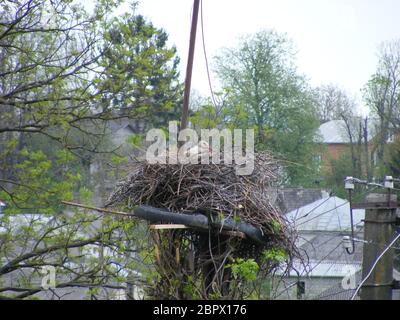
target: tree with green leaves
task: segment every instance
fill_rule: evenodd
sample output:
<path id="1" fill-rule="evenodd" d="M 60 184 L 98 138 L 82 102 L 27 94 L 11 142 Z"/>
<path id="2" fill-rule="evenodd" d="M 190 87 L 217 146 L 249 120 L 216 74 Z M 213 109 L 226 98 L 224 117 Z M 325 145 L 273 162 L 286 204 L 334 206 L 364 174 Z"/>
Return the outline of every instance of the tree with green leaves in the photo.
<path id="1" fill-rule="evenodd" d="M 57 289 L 72 287 L 89 288 L 94 296 L 96 289 L 114 285 L 117 290 L 126 288 L 130 277 L 139 272 L 144 259 L 140 255 L 147 242 L 140 239 L 135 222 L 111 218 L 102 218 L 94 214 L 67 209 L 60 201 L 75 199 L 89 203 L 92 193 L 86 179 L 89 172 L 85 168 L 98 156 L 107 164 L 118 154 L 118 147 L 105 138 L 110 121 L 120 119 L 143 119 L 150 114 L 159 115 L 163 112 L 179 108 L 179 84 L 177 80 L 175 48 L 167 48 L 165 32 L 157 29 L 133 12 L 122 18 L 112 18 L 112 13 L 121 1 L 103 0 L 95 2 L 93 12 L 89 13 L 73 1 L 49 0 L 19 0 L 2 2 L 0 16 L 0 197 L 8 205 L 0 219 L 0 298 L 29 298 L 44 290 L 37 282 L 41 268 L 47 265 L 57 267 Z M 122 43 L 115 39 L 118 34 L 123 36 Z M 16 218 L 25 216 L 25 220 L 16 223 Z M 148 119 L 158 125 L 157 118 Z"/>
<path id="2" fill-rule="evenodd" d="M 137 117 L 146 120 L 147 126 L 168 127 L 169 120 L 178 120 L 182 94 L 182 87 L 178 80 L 177 66 L 179 62 L 175 47 L 167 47 L 168 36 L 164 30 L 155 28 L 152 23 L 145 20 L 143 16 L 127 13 L 120 17 L 113 18 L 105 27 L 105 36 L 107 43 L 105 53 L 100 60 L 100 65 L 103 70 L 95 80 L 101 92 L 102 105 L 106 100 L 106 109 L 110 104 L 123 112 L 133 113 Z"/>
<path id="3" fill-rule="evenodd" d="M 368 82 L 364 89 L 364 97 L 367 104 L 371 110 L 372 116 L 378 118 L 379 122 L 378 127 L 378 135 L 374 152 L 376 152 L 377 158 L 381 165 L 381 172 L 387 165 L 384 155 L 389 141 L 391 141 L 391 137 L 399 133 L 400 127 L 400 40 L 396 40 L 387 42 L 381 44 L 379 54 L 379 61 L 377 69 L 375 73 Z"/>
<path id="4" fill-rule="evenodd" d="M 330 175 L 335 175 L 334 171 L 338 170 L 340 165 L 344 165 L 343 170 L 348 172 L 350 176 L 361 177 L 365 176 L 370 178 L 370 168 L 369 140 L 368 131 L 370 122 L 369 119 L 364 119 L 359 115 L 358 108 L 356 101 L 346 90 L 336 85 L 329 84 L 320 86 L 314 90 L 314 97 L 319 118 L 321 124 L 334 120 L 339 121 L 336 125 L 341 125 L 340 131 L 343 131 L 343 137 L 347 142 L 348 149 L 341 159 L 333 159 L 330 164 L 332 172 L 322 172 L 326 181 L 325 182 L 327 187 L 337 179 L 343 179 L 342 176 L 336 178 Z M 335 182 L 332 186 L 334 189 L 342 187 L 343 184 L 340 180 L 338 186 Z"/>
<path id="5" fill-rule="evenodd" d="M 287 183 L 292 185 L 301 184 L 306 185 L 312 182 L 312 177 L 315 172 L 315 164 L 313 159 L 314 137 L 318 125 L 311 93 L 304 78 L 298 73 L 294 65 L 294 55 L 291 42 L 285 36 L 272 31 L 261 31 L 242 38 L 237 47 L 223 49 L 215 59 L 215 71 L 223 86 L 224 106 L 220 111 L 216 110 L 223 124 L 231 125 L 237 128 L 254 128 L 256 132 L 256 149 L 261 150 L 267 148 L 271 150 L 282 160 L 287 170 Z"/>

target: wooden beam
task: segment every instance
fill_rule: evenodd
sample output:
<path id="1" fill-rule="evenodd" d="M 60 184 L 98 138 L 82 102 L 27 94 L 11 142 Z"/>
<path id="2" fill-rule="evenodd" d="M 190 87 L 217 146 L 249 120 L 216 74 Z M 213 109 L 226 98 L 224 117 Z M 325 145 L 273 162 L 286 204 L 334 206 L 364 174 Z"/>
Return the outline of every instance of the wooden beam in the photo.
<path id="1" fill-rule="evenodd" d="M 150 224 L 150 229 L 155 230 L 175 229 L 185 229 L 189 228 L 188 226 L 181 224 L 152 224 L 151 226 Z"/>
<path id="2" fill-rule="evenodd" d="M 178 229 L 186 229 L 191 228 L 191 227 L 181 224 L 154 224 L 150 225 L 150 227 L 151 230 L 159 230 Z M 220 234 L 225 235 L 227 235 L 237 237 L 244 239 L 246 238 L 246 236 L 243 232 L 237 231 L 230 231 L 224 230 L 220 232 Z"/>

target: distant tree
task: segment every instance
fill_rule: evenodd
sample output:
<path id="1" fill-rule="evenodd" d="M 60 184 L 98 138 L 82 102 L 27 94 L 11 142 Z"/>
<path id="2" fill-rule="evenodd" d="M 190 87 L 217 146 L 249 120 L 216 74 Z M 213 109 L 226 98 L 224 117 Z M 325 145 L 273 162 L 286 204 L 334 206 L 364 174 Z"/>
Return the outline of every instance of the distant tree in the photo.
<path id="1" fill-rule="evenodd" d="M 364 97 L 367 104 L 370 108 L 373 116 L 379 119 L 378 135 L 377 139 L 376 150 L 377 157 L 379 161 L 383 161 L 383 166 L 387 166 L 384 162 L 384 155 L 386 146 L 389 140 L 389 137 L 400 130 L 400 40 L 381 43 L 379 57 L 379 63 L 376 71 L 367 84 L 364 89 Z"/>
<path id="2" fill-rule="evenodd" d="M 262 31 L 255 34 L 243 37 L 236 48 L 225 48 L 215 59 L 215 69 L 223 87 L 223 93 L 225 97 L 225 109 L 224 116 L 230 123 L 241 128 L 254 128 L 256 132 L 257 149 L 269 148 L 286 162 L 288 176 L 287 183 L 294 184 L 305 184 L 306 180 L 311 181 L 315 167 L 313 158 L 314 138 L 318 123 L 311 93 L 303 77 L 299 75 L 294 65 L 294 55 L 291 42 L 284 36 L 272 31 Z"/>
<path id="3" fill-rule="evenodd" d="M 320 124 L 334 120 L 340 120 L 343 124 L 343 131 L 349 146 L 349 154 L 331 165 L 337 169 L 342 165 L 352 169 L 350 172 L 352 176 L 371 178 L 371 172 L 369 142 L 371 137 L 369 135 L 371 121 L 367 118 L 363 119 L 358 112 L 358 107 L 354 98 L 345 90 L 335 85 L 330 84 L 318 87 L 314 91 L 314 96 L 319 116 Z M 346 158 L 348 162 L 346 165 Z"/>
<path id="4" fill-rule="evenodd" d="M 392 144 L 389 145 L 386 151 L 385 156 L 385 163 L 387 163 L 387 169 L 384 173 L 389 175 L 389 174 L 396 177 L 400 177 L 400 140 L 397 136 Z"/>
<path id="5" fill-rule="evenodd" d="M 353 173 L 353 167 L 348 165 L 352 160 L 349 152 L 345 152 L 337 159 L 330 159 L 330 170 L 325 173 L 323 184 L 323 187 L 325 187 L 332 191 L 337 197 L 347 198 L 348 194 L 344 187 L 344 179 L 348 176 L 355 176 Z"/>
<path id="6" fill-rule="evenodd" d="M 338 120 L 343 119 L 344 116 L 348 117 L 354 115 L 354 111 L 355 105 L 354 101 L 345 90 L 337 86 L 332 84 L 323 85 L 313 90 L 313 92 L 319 119 L 321 124 L 333 120 Z"/>

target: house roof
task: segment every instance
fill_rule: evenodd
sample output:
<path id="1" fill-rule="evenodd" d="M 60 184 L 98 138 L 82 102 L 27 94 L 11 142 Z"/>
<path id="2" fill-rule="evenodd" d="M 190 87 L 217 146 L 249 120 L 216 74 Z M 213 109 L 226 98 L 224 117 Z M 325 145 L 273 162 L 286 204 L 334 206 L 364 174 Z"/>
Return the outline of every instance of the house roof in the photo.
<path id="1" fill-rule="evenodd" d="M 301 234 L 299 236 L 298 246 L 303 251 L 307 253 L 307 259 L 312 263 L 313 261 L 322 262 L 332 261 L 340 263 L 360 263 L 362 260 L 362 254 L 363 246 L 362 242 L 355 242 L 355 253 L 349 256 L 343 247 L 343 236 L 350 234 L 347 232 L 329 232 L 331 233 Z M 362 233 L 360 232 L 354 236 L 358 238 L 362 238 Z"/>
<path id="2" fill-rule="evenodd" d="M 291 211 L 285 215 L 286 217 L 298 231 L 343 231 L 350 230 L 351 226 L 350 213 L 350 206 L 348 201 L 334 196 L 330 196 L 318 200 L 307 205 Z M 354 224 L 360 226 L 362 225 L 362 219 L 364 219 L 365 213 L 365 209 L 354 209 L 353 214 Z"/>
<path id="3" fill-rule="evenodd" d="M 341 282 L 338 283 L 324 291 L 314 298 L 316 300 L 350 300 L 354 293 L 356 289 L 344 289 Z M 361 281 L 361 269 L 355 273 L 355 282 L 357 287 Z M 400 290 L 393 290 L 392 292 L 393 296 L 393 300 L 398 300 L 400 296 Z M 400 273 L 394 269 L 393 272 L 393 278 L 397 281 L 400 277 Z M 360 300 L 359 294 L 355 298 L 355 300 Z"/>
<path id="4" fill-rule="evenodd" d="M 360 283 L 361 279 L 362 257 L 364 243 L 356 241 L 354 254 L 348 255 L 343 246 L 343 236 L 348 235 L 351 228 L 349 203 L 344 199 L 336 197 L 326 197 L 312 203 L 290 212 L 286 214 L 287 219 L 291 222 L 298 232 L 297 246 L 302 257 L 302 261 L 299 259 L 294 260 L 292 268 L 287 272 L 289 277 L 306 279 L 311 278 L 326 278 L 337 279 L 337 283 L 333 286 L 326 290 L 321 291 L 314 299 L 331 300 L 349 300 L 354 293 L 355 289 L 344 290 L 342 286 L 342 279 L 349 274 L 356 274 L 356 284 Z M 365 214 L 365 210 L 361 209 L 354 209 L 353 213 L 355 228 L 355 238 L 363 239 L 363 221 Z M 398 272 L 393 270 L 395 280 L 400 276 Z M 278 270 L 277 274 L 284 274 L 284 268 Z M 399 293 L 393 293 L 400 297 L 400 290 Z M 318 286 L 317 282 L 313 283 Z M 360 299 L 357 295 L 356 299 Z"/>
<path id="5" fill-rule="evenodd" d="M 307 234 L 302 233 L 298 235 L 297 245 L 302 256 L 302 261 L 298 259 L 295 260 L 292 267 L 289 271 L 289 277 L 295 277 L 299 276 L 304 277 L 321 277 L 330 278 L 334 277 L 339 278 L 347 274 L 349 269 L 356 271 L 361 268 L 362 258 L 363 244 L 359 242 L 355 242 L 355 252 L 351 255 L 347 254 L 343 246 L 343 236 L 349 234 L 346 232 L 312 232 Z M 283 274 L 285 270 L 278 270 L 278 274 Z M 355 237 L 362 237 L 362 233 L 358 233 Z"/>
<path id="6" fill-rule="evenodd" d="M 345 125 L 343 120 L 333 120 L 322 124 L 319 128 L 319 132 L 318 132 L 322 139 L 322 142 L 327 143 L 349 143 L 349 139 L 347 134 Z"/>
<path id="7" fill-rule="evenodd" d="M 304 261 L 295 260 L 293 267 L 289 272 L 289 276 L 295 277 L 299 274 L 303 277 L 342 277 L 347 273 L 349 269 L 356 270 L 360 269 L 362 260 L 362 243 L 355 241 L 355 253 L 349 256 L 343 247 L 343 236 L 348 235 L 351 229 L 350 210 L 349 204 L 347 200 L 331 196 L 313 202 L 290 212 L 285 215 L 288 220 L 298 232 L 298 237 L 296 242 Z M 362 238 L 362 232 L 360 228 L 363 225 L 362 220 L 365 214 L 365 210 L 361 209 L 353 210 L 354 223 L 356 227 L 355 238 Z"/>
<path id="8" fill-rule="evenodd" d="M 145 123 L 146 122 L 141 119 L 135 119 L 119 118 L 121 119 L 117 119 L 111 120 L 107 122 L 108 129 L 112 135 L 122 130 L 127 130 L 131 132 L 132 133 L 143 133 L 143 132 L 145 128 Z"/>
<path id="9" fill-rule="evenodd" d="M 292 269 L 290 271 L 289 276 L 294 277 L 300 276 L 303 277 L 311 277 L 338 278 L 342 278 L 351 272 L 354 273 L 360 270 L 362 265 L 362 262 L 353 263 L 349 263 L 341 261 L 331 261 L 327 260 L 322 262 L 313 260 L 305 265 L 299 262 L 295 262 Z"/>
<path id="10" fill-rule="evenodd" d="M 345 144 L 350 143 L 350 141 L 347 130 L 346 125 L 344 120 L 332 120 L 322 124 L 319 128 L 318 134 L 321 138 L 321 142 L 328 144 Z M 368 124 L 368 141 L 374 138 L 377 132 L 377 119 L 369 119 Z M 361 118 L 354 118 L 349 121 L 355 122 L 350 125 L 357 130 L 359 126 L 358 124 Z M 352 134 L 355 135 L 359 134 Z"/>
<path id="11" fill-rule="evenodd" d="M 282 212 L 286 213 L 292 211 L 300 206 L 304 206 L 324 197 L 328 196 L 327 192 L 321 189 L 289 188 L 284 188 L 276 190 L 276 200 L 278 205 Z"/>

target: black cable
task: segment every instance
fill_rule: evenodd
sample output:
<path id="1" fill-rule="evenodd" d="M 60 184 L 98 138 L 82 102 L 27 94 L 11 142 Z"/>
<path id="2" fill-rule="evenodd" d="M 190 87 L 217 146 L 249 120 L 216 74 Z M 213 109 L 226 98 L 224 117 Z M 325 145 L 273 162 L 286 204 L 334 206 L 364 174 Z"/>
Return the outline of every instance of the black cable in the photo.
<path id="1" fill-rule="evenodd" d="M 325 199 L 325 200 L 315 207 L 309 211 L 304 215 L 300 217 L 297 219 L 296 219 L 297 221 L 306 217 L 309 215 L 315 210 L 321 206 L 329 200 L 331 200 L 329 199 L 333 196 L 331 194 L 329 197 Z"/>
<path id="2" fill-rule="evenodd" d="M 298 226 L 299 226 L 315 219 L 323 215 L 339 208 L 350 202 L 348 201 L 347 201 L 342 204 L 331 209 L 321 213 L 316 216 L 311 218 L 308 220 L 304 221 L 297 225 Z M 379 186 L 375 186 L 374 188 L 370 190 L 366 190 L 362 196 L 369 192 L 371 192 L 377 188 Z"/>
<path id="3" fill-rule="evenodd" d="M 347 201 L 342 204 L 326 211 L 319 214 L 314 217 L 311 218 L 296 225 L 298 226 L 302 225 L 319 217 L 323 215 L 333 211 L 347 204 L 349 202 Z"/>

